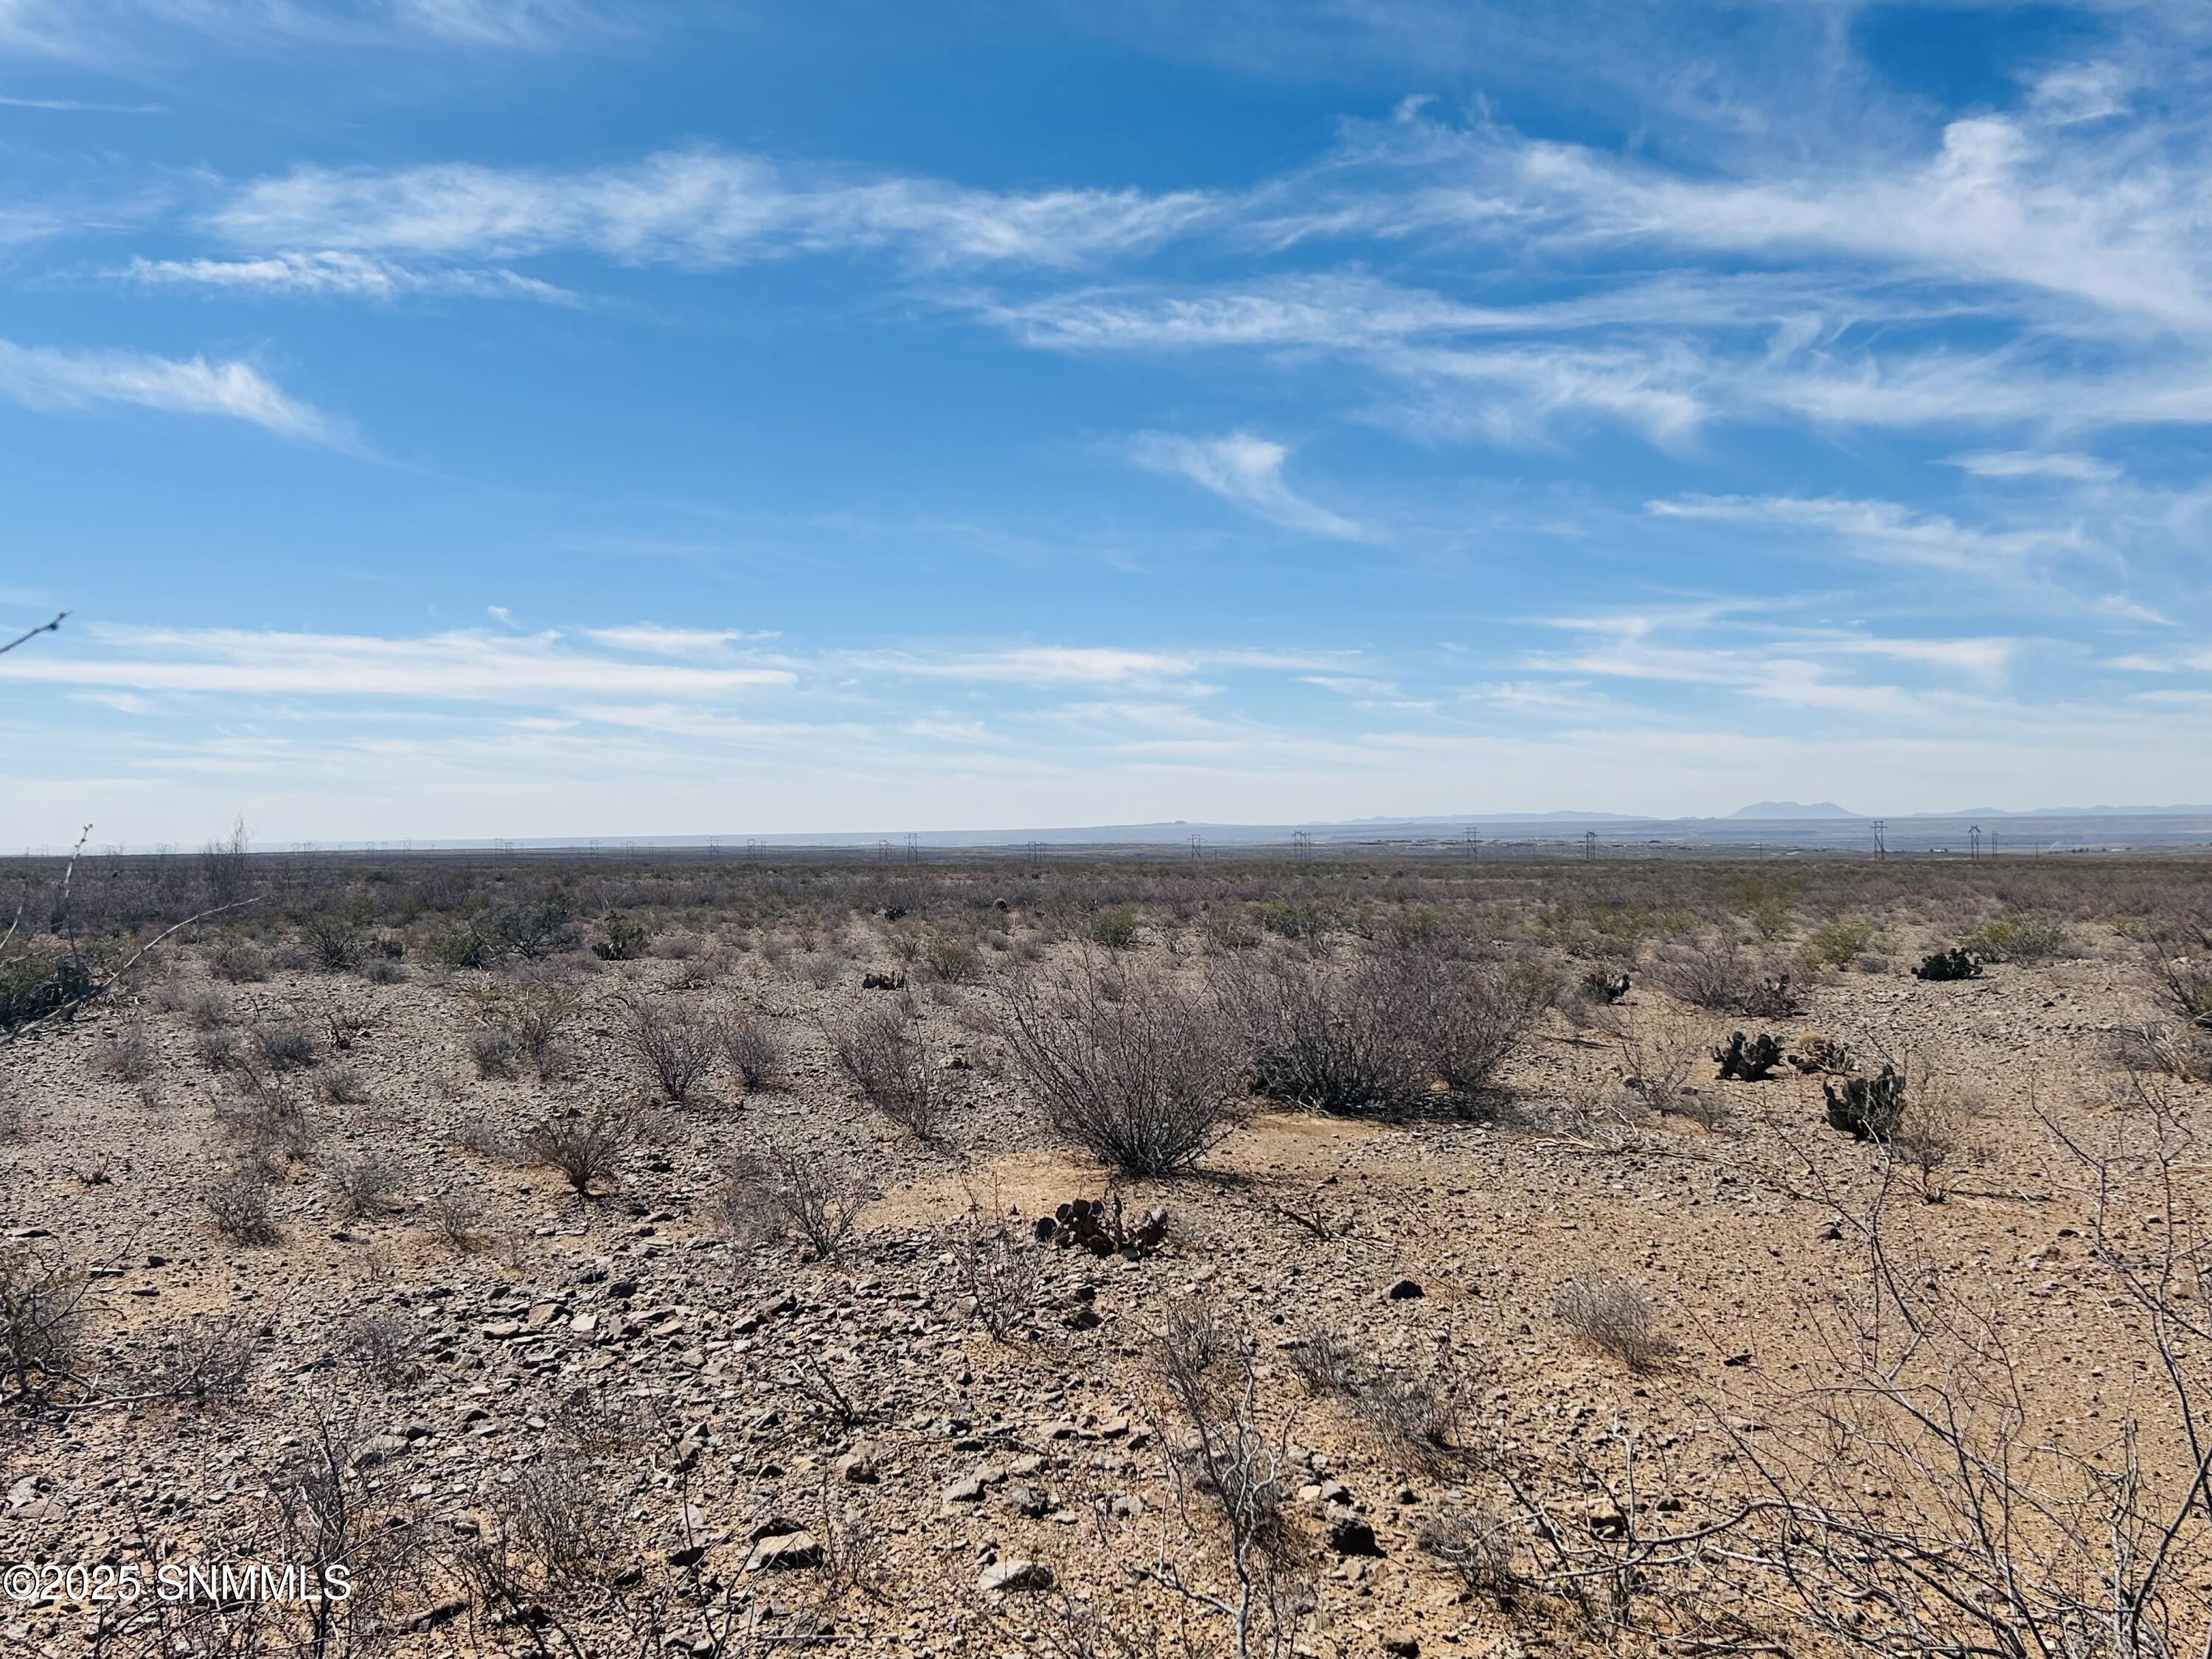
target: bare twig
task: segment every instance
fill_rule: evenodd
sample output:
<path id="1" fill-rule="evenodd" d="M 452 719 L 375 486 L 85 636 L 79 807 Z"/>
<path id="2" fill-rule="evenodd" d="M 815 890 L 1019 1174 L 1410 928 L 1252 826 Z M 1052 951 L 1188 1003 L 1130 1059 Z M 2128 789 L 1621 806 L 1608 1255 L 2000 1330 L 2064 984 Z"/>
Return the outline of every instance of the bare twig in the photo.
<path id="1" fill-rule="evenodd" d="M 40 634 L 57 632 L 61 623 L 70 613 L 65 611 L 58 613 L 49 622 L 33 628 L 4 644 L 0 644 L 0 655 L 19 647 Z"/>

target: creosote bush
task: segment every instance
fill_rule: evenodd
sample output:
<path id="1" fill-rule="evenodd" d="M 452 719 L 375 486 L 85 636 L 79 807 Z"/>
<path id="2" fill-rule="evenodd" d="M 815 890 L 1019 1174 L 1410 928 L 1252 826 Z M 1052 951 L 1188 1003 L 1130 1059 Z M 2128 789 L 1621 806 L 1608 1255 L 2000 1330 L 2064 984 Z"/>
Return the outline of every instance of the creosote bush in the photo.
<path id="1" fill-rule="evenodd" d="M 1009 984 L 1002 1030 L 1015 1072 L 1063 1138 L 1126 1174 L 1140 1176 L 1170 1173 L 1194 1164 L 1225 1134 L 1237 1113 L 1236 1057 L 1217 998 L 1210 989 L 1159 976 L 1129 978 L 1089 958 L 1056 977 L 1024 976 Z"/>
<path id="2" fill-rule="evenodd" d="M 941 1132 L 948 1100 L 927 1049 L 921 1012 L 909 997 L 902 994 L 892 1001 L 869 1000 L 852 1011 L 831 1034 L 832 1052 L 841 1070 L 873 1106 L 924 1142 L 936 1140 Z"/>
<path id="3" fill-rule="evenodd" d="M 742 1013 L 725 1022 L 721 1029 L 723 1050 L 731 1066 L 748 1091 L 761 1089 L 775 1080 L 781 1073 L 785 1055 L 785 1042 L 775 1022 L 758 1013 Z"/>
<path id="4" fill-rule="evenodd" d="M 628 995 L 621 1000 L 622 1030 L 626 1044 L 647 1079 L 672 1103 L 686 1104 L 708 1073 L 722 1043 L 720 1032 L 710 1016 L 673 999 Z"/>
<path id="5" fill-rule="evenodd" d="M 591 1198 L 592 1184 L 612 1175 L 622 1161 L 631 1139 L 631 1124 L 625 1115 L 599 1109 L 587 1113 L 576 1109 L 547 1116 L 526 1130 L 521 1139 L 522 1149 L 535 1162 L 560 1174 L 580 1197 Z"/>

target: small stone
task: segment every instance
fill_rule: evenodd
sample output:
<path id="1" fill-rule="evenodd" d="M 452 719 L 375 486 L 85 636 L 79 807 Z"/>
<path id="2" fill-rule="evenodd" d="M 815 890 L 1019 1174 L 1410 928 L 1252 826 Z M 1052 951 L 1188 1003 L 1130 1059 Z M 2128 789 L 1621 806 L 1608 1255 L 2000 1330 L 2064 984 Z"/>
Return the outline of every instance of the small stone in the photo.
<path id="1" fill-rule="evenodd" d="M 1402 1278 L 1390 1285 L 1386 1293 L 1387 1298 L 1394 1301 L 1422 1298 L 1425 1295 L 1424 1287 L 1416 1280 L 1410 1278 Z"/>
<path id="2" fill-rule="evenodd" d="M 811 1534 L 802 1530 L 764 1538 L 756 1543 L 745 1565 L 748 1571 L 796 1570 L 819 1566 L 822 1557 L 821 1545 Z"/>
<path id="3" fill-rule="evenodd" d="M 1382 1639 L 1382 1646 L 1384 1652 L 1399 1659 L 1417 1659 L 1420 1650 L 1419 1637 L 1409 1630 L 1399 1629 L 1386 1634 Z"/>
<path id="4" fill-rule="evenodd" d="M 1009 1559 L 997 1564 L 985 1570 L 979 1578 L 979 1589 L 985 1592 L 1023 1592 L 1048 1590 L 1056 1581 L 1052 1570 L 1044 1564 L 1020 1559 Z"/>
<path id="5" fill-rule="evenodd" d="M 980 1476 L 970 1475 L 954 1481 L 945 1487 L 942 1499 L 947 1505 L 980 1504 L 984 1497 L 985 1484 Z"/>
<path id="6" fill-rule="evenodd" d="M 1331 1503 L 1325 1511 L 1328 1545 L 1336 1554 L 1346 1556 L 1376 1556 L 1381 1553 L 1371 1523 L 1347 1506 L 1339 1503 Z"/>

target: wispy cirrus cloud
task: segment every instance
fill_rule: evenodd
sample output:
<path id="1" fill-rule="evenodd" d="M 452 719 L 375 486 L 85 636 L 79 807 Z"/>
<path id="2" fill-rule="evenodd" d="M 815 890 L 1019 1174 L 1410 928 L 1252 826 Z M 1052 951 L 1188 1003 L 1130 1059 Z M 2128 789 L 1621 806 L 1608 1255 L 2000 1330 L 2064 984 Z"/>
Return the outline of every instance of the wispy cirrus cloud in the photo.
<path id="1" fill-rule="evenodd" d="M 2076 526 L 2040 526 L 2029 529 L 1998 530 L 1962 525 L 1946 514 L 1919 512 L 1892 501 L 1830 497 L 1688 497 L 1648 501 L 1645 511 L 1659 518 L 1800 528 L 1830 535 L 1853 556 L 1882 562 L 1922 565 L 1961 574 L 1990 576 L 2017 572 L 2038 562 L 2097 552 Z"/>
<path id="2" fill-rule="evenodd" d="M 116 275 L 121 279 L 144 287 L 188 288 L 215 293 L 258 295 L 354 298 L 390 301 L 413 295 L 525 299 L 561 305 L 580 305 L 580 297 L 566 289 L 511 270 L 442 268 L 420 270 L 392 260 L 327 249 L 314 252 L 289 252 L 244 259 L 136 258 Z"/>
<path id="3" fill-rule="evenodd" d="M 38 410 L 86 410 L 111 405 L 240 420 L 289 438 L 343 447 L 352 441 L 342 424 L 285 392 L 254 366 L 238 361 L 212 362 L 202 357 L 180 359 L 125 351 L 74 352 L 44 347 L 27 347 L 0 339 L 0 397 Z"/>
<path id="4" fill-rule="evenodd" d="M 969 265 L 1078 265 L 1099 257 L 1137 252 L 1185 232 L 1216 211 L 1205 193 L 1088 189 L 995 192 L 921 178 L 794 166 L 725 149 L 703 147 L 659 153 L 635 164 L 568 172 L 448 164 L 386 171 L 305 168 L 249 184 L 206 217 L 207 228 L 234 243 L 255 248 L 318 247 L 355 252 L 479 260 L 580 250 L 619 264 L 712 269 L 799 252 L 888 251 L 925 268 Z"/>
<path id="5" fill-rule="evenodd" d="M 104 627 L 90 630 L 100 649 L 86 655 L 15 653 L 0 665 L 0 677 L 27 682 L 231 697 L 386 697 L 441 701 L 521 702 L 545 699 L 621 696 L 717 698 L 791 685 L 796 678 L 788 669 L 744 665 L 704 666 L 644 662 L 574 648 L 556 630 L 524 635 L 469 629 L 410 638 L 337 634 Z"/>
<path id="6" fill-rule="evenodd" d="M 165 35 L 248 49 L 281 44 L 307 46 L 415 46 L 543 51 L 635 32 L 647 13 L 624 0 L 7 0 L 0 5 L 0 51 L 101 64 L 137 63 Z"/>
<path id="7" fill-rule="evenodd" d="M 1131 457 L 1147 470 L 1186 478 L 1241 510 L 1288 531 L 1333 539 L 1371 540 L 1373 534 L 1358 524 L 1297 494 L 1283 478 L 1288 450 L 1283 444 L 1239 431 L 1221 435 L 1194 437 L 1159 433 L 1139 434 L 1130 444 Z"/>

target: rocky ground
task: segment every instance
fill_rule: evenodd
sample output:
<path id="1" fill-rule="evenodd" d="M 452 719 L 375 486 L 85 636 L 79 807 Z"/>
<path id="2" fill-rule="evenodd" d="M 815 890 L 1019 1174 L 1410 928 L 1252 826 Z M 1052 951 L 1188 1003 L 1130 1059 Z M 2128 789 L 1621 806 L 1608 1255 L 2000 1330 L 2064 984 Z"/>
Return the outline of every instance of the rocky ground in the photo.
<path id="1" fill-rule="evenodd" d="M 1105 1173 L 1054 1142 L 1010 1074 L 991 1016 L 1011 951 L 988 948 L 973 981 L 915 985 L 932 1060 L 953 1103 L 941 1141 L 926 1144 L 863 1102 L 835 1066 L 823 1026 L 865 998 L 862 973 L 900 969 L 863 917 L 832 967 L 708 928 L 640 961 L 564 960 L 578 1003 L 552 1077 L 480 1075 L 471 1048 L 497 973 L 402 963 L 379 978 L 279 965 L 262 981 L 215 977 L 204 940 L 132 991 L 0 1052 L 10 1248 L 87 1273 L 74 1382 L 18 1402 L 0 1432 L 0 1561 L 102 1564 L 343 1558 L 359 1582 L 323 1650 L 289 1609 L 102 1604 L 68 1589 L 0 1607 L 0 1636 L 22 1652 L 741 1652 L 814 1642 L 880 1652 L 1228 1650 L 1235 1578 L 1208 1496 L 1168 1478 L 1192 1430 L 1158 1376 L 1157 1333 L 1194 1308 L 1254 1342 L 1255 1411 L 1291 1498 L 1296 1648 L 1317 1654 L 1579 1652 L 1631 1640 L 1554 1591 L 1498 1595 L 1437 1547 L 1498 1515 L 1522 1578 L 1542 1570 L 1529 1513 L 1500 1496 L 1484 1446 L 1550 1473 L 1549 1510 L 1602 1535 L 1620 1504 L 1590 1474 L 1637 1468 L 1639 1503 L 1663 1516 L 1711 1513 L 1746 1485 L 1741 1443 L 1781 1389 L 1819 1365 L 1865 1250 L 1838 1218 L 1874 1200 L 1885 1161 L 1826 1122 L 1820 1076 L 1785 1065 L 1763 1082 L 1717 1081 L 1705 1051 L 1747 1021 L 1687 1007 L 1636 976 L 1621 1006 L 1555 1012 L 1516 1060 L 1495 1121 L 1392 1124 L 1256 1109 L 1190 1176 L 1118 1188 L 1127 1215 L 1168 1211 L 1158 1248 L 1105 1256 L 1032 1243 L 1035 1218 L 1109 1188 Z M 1748 1023 L 1800 1053 L 1815 1033 L 1866 1054 L 1913 1051 L 1954 1083 L 1960 1109 L 1942 1169 L 1896 1176 L 1895 1235 L 2008 1322 L 2038 1417 L 2086 1432 L 2126 1413 L 2148 1386 L 2087 1245 L 2089 1201 L 2042 1118 L 2089 1133 L 2110 1115 L 2115 1032 L 2145 1014 L 2140 952 L 2107 932 L 2076 926 L 2067 956 L 1935 984 L 1905 971 L 1941 934 L 1902 922 L 1878 970 L 1798 975 L 1799 1012 Z M 204 1196 L 244 1157 L 240 1074 L 210 1066 L 206 1030 L 308 1030 L 314 1056 L 274 1081 L 305 1121 L 268 1169 L 271 1235 L 260 1243 L 222 1236 Z M 788 1050 L 774 1082 L 746 1091 L 722 1063 L 682 1106 L 646 1087 L 612 1010 L 624 992 L 763 1015 Z M 733 1157 L 809 1150 L 869 1200 L 833 1258 L 749 1231 L 723 1201 Z M 635 1126 L 620 1161 L 586 1199 L 516 1146 L 546 1114 L 604 1108 Z M 1577 1338 L 1559 1297 L 1571 1284 L 1620 1281 L 1649 1293 L 1657 1350 L 1640 1366 Z M 1404 1378 L 1445 1413 L 1426 1449 L 1299 1369 L 1320 1340 L 1364 1376 Z M 1694 1051 L 1693 1094 L 1658 1112 L 1626 1085 L 1670 1046 Z M 1129 957 L 1187 972 L 1204 941 L 1150 919 Z M 390 1170 L 356 1201 L 338 1188 L 363 1164 Z"/>

